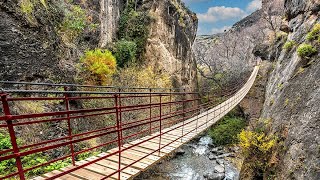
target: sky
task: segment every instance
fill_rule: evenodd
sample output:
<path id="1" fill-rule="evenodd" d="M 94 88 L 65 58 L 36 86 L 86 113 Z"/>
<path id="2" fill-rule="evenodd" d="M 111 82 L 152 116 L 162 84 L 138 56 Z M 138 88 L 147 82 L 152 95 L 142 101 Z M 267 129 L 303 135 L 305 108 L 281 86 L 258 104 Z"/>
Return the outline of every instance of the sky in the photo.
<path id="1" fill-rule="evenodd" d="M 198 35 L 207 35 L 214 34 L 222 32 L 231 28 L 233 24 L 245 17 L 249 15 L 256 10 L 261 8 L 261 0 L 182 0 L 191 10 L 197 14 L 199 20 Z"/>

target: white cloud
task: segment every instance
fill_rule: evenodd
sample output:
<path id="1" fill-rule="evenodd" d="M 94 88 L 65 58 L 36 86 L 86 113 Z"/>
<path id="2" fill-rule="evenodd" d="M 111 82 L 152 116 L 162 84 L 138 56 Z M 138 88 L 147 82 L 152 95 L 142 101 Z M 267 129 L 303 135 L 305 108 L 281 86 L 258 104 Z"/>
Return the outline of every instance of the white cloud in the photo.
<path id="1" fill-rule="evenodd" d="M 183 2 L 188 3 L 196 3 L 203 2 L 207 2 L 210 0 L 182 0 Z"/>
<path id="2" fill-rule="evenodd" d="M 201 13 L 197 14 L 198 18 L 200 22 L 216 22 L 221 20 L 225 20 L 237 18 L 241 18 L 247 15 L 245 11 L 241 10 L 240 8 L 234 7 L 217 6 L 215 7 L 210 7 L 206 13 Z"/>
<path id="3" fill-rule="evenodd" d="M 221 33 L 230 29 L 232 27 L 230 26 L 225 26 L 221 28 L 212 28 L 211 31 L 212 34 L 216 34 Z"/>
<path id="4" fill-rule="evenodd" d="M 262 0 L 253 0 L 253 1 L 249 3 L 246 9 L 248 12 L 252 12 L 261 8 L 262 6 Z"/>

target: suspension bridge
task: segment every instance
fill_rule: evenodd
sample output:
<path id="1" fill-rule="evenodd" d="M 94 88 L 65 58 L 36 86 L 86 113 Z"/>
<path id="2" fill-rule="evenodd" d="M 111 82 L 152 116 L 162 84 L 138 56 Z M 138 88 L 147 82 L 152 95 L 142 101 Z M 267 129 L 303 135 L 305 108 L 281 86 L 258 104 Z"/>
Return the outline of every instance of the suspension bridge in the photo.
<path id="1" fill-rule="evenodd" d="M 239 104 L 249 91 L 254 83 L 260 67 L 256 66 L 247 81 L 241 84 L 240 88 L 235 88 L 231 95 L 221 103 L 213 103 L 209 93 L 206 102 L 200 103 L 199 93 L 183 91 L 177 89 L 127 88 L 122 88 L 99 86 L 87 86 L 62 84 L 2 82 L 12 88 L 4 88 L 0 93 L 3 112 L 0 116 L 0 132 L 6 132 L 10 135 L 11 148 L 0 150 L 0 162 L 14 160 L 15 172 L 0 175 L 0 179 L 10 179 L 14 178 L 39 180 L 46 179 L 131 179 L 174 152 L 178 148 L 198 135 L 214 124 Z M 29 176 L 30 172 L 50 165 L 50 164 L 63 162 L 69 160 L 70 164 L 62 168 L 48 172 L 44 171 L 42 175 L 34 177 Z M 26 166 L 25 157 L 40 154 L 49 154 L 51 158 L 30 167 Z M 18 137 L 23 137 L 23 129 L 34 131 L 36 139 L 25 142 L 21 142 Z M 24 104 L 28 105 L 33 111 L 16 110 Z M 35 108 L 33 102 L 44 102 L 45 108 Z M 89 157 L 79 158 L 82 154 L 89 153 Z M 107 92 L 106 88 L 113 88 L 113 91 Z M 92 145 L 83 147 L 84 143 Z M 100 126 L 94 124 L 101 121 Z M 83 130 L 82 125 L 88 127 Z"/>

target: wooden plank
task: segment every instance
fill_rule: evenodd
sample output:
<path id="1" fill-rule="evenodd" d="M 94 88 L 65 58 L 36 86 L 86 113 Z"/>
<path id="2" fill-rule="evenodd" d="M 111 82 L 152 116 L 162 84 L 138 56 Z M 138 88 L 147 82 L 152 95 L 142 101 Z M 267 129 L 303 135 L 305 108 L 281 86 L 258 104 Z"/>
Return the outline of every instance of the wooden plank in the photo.
<path id="1" fill-rule="evenodd" d="M 55 179 L 57 180 L 77 180 L 80 178 L 67 174 L 65 175 L 64 175 L 58 178 Z M 47 173 L 43 175 L 45 178 L 49 178 L 62 173 L 62 171 L 54 170 L 54 171 Z"/>
<path id="2" fill-rule="evenodd" d="M 164 147 L 165 151 L 166 150 L 172 151 L 171 150 L 176 148 L 180 146 L 182 144 L 175 142 L 169 141 L 163 138 L 161 138 L 161 147 Z M 159 145 L 159 140 L 157 139 L 153 140 L 148 141 L 148 143 L 150 143 L 154 144 Z"/>
<path id="3" fill-rule="evenodd" d="M 153 144 L 155 145 L 145 142 L 141 144 L 137 146 L 136 146 L 132 149 L 137 150 L 140 152 L 144 152 L 151 153 L 153 151 L 158 149 L 159 148 L 159 144 Z M 163 148 L 160 150 L 161 154 L 160 152 L 160 157 L 164 156 L 171 151 L 169 149 L 165 149 Z M 147 146 L 156 146 L 156 148 L 150 148 Z M 130 146 L 135 144 L 128 143 L 130 144 Z M 158 152 L 156 155 L 157 156 L 159 156 Z"/>
<path id="4" fill-rule="evenodd" d="M 134 147 L 141 147 L 136 149 L 138 149 L 146 147 L 146 142 L 150 142 L 148 141 L 144 142 L 140 144 L 139 143 L 143 141 L 144 140 L 140 140 L 140 142 L 130 142 L 127 144 L 123 146 L 125 147 L 129 147 L 135 145 L 137 146 Z M 166 153 L 167 150 L 162 149 L 162 151 L 164 154 L 164 156 L 167 152 Z M 137 145 L 138 143 L 140 145 Z M 158 145 L 159 147 L 159 142 Z"/>
<path id="5" fill-rule="evenodd" d="M 142 158 L 143 156 L 135 154 L 128 150 L 127 150 L 123 152 L 121 152 L 121 157 L 127 157 L 128 159 L 137 160 Z M 146 164 L 149 164 L 150 165 L 154 163 L 154 160 L 152 159 L 150 159 L 147 157 L 139 161 L 144 163 Z M 113 150 L 109 151 L 107 152 L 110 152 L 112 153 Z"/>
<path id="6" fill-rule="evenodd" d="M 117 170 L 119 165 L 118 164 L 117 162 L 114 162 L 108 159 L 105 159 L 101 160 L 95 163 L 97 164 L 114 170 Z M 138 173 L 140 171 L 131 167 L 127 167 L 124 171 L 123 169 L 123 173 L 130 175 L 134 175 Z M 98 159 L 98 157 L 92 157 L 87 159 L 88 160 L 92 161 Z M 125 165 L 121 164 L 121 169 L 127 166 L 125 166 Z"/>
<path id="7" fill-rule="evenodd" d="M 174 136 L 167 134 L 163 135 L 162 138 L 164 140 L 173 141 L 183 143 L 185 142 L 181 142 L 181 138 L 177 137 L 178 136 Z"/>
<path id="8" fill-rule="evenodd" d="M 133 153 L 139 155 L 137 154 L 141 154 L 142 156 L 142 157 L 147 155 L 149 156 L 146 158 L 152 159 L 150 160 L 156 161 L 162 157 L 163 156 L 165 156 L 165 153 L 161 153 L 160 151 L 160 153 L 156 152 L 152 153 L 153 151 L 151 150 L 136 146 L 131 148 L 127 151 L 129 151 Z M 124 147 L 128 146 L 127 147 L 132 146 L 130 145 L 126 145 Z M 151 155 L 148 155 L 149 154 Z"/>
<path id="9" fill-rule="evenodd" d="M 100 164 L 92 163 L 94 164 L 91 164 L 83 168 L 83 169 L 94 172 L 95 173 L 107 176 L 108 175 L 116 172 L 116 170 L 106 167 L 98 165 Z M 82 160 L 84 161 L 80 161 L 75 164 L 80 165 L 90 162 L 88 161 Z M 111 176 L 112 179 L 116 179 L 118 178 L 118 174 L 117 173 Z M 124 176 L 122 177 L 128 179 L 128 175 Z"/>
<path id="10" fill-rule="evenodd" d="M 82 169 L 77 170 L 70 173 L 71 175 L 76 176 L 80 178 L 94 180 L 99 180 L 105 177 L 105 176 L 102 175 L 82 168 Z M 66 167 L 61 170 L 66 171 L 72 169 L 71 167 Z"/>
<path id="11" fill-rule="evenodd" d="M 162 138 L 161 139 L 161 145 L 165 146 L 166 144 L 167 146 L 168 147 L 175 148 L 180 146 L 182 144 L 177 142 L 178 141 L 173 142 L 173 140 L 169 140 Z M 159 139 L 161 138 L 154 138 L 156 139 L 152 139 L 147 142 L 151 142 L 156 144 L 159 144 Z M 142 140 L 145 140 L 143 137 Z"/>
<path id="12" fill-rule="evenodd" d="M 40 176 L 36 177 L 31 179 L 32 180 L 45 180 L 45 178 Z"/>
<path id="13" fill-rule="evenodd" d="M 141 162 L 137 162 L 133 164 L 132 167 L 139 170 L 142 170 L 148 167 L 148 164 L 146 164 Z M 127 165 L 131 164 L 137 160 L 139 159 L 131 160 L 133 159 L 129 159 L 126 157 L 121 157 L 121 164 Z M 118 162 L 119 158 L 119 156 L 115 155 L 111 156 L 106 159 L 113 161 L 114 162 Z M 97 156 L 100 157 L 100 155 Z"/>
<path id="14" fill-rule="evenodd" d="M 148 142 L 150 141 L 146 142 L 138 146 L 141 147 L 146 148 L 150 150 L 154 150 L 153 151 L 158 149 L 159 148 L 159 144 L 158 143 Z M 172 148 L 168 147 L 165 147 L 160 150 L 160 151 L 166 154 L 167 154 L 174 150 L 174 148 L 170 147 Z"/>

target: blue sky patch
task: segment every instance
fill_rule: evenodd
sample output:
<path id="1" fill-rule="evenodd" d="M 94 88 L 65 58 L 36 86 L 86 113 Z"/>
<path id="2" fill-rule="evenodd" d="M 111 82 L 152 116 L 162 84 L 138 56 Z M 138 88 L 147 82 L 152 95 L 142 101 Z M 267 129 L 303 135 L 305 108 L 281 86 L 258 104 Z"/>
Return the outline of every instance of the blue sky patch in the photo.
<path id="1" fill-rule="evenodd" d="M 261 8 L 261 0 L 182 0 L 190 9 L 196 13 L 199 19 L 199 24 L 198 33 L 199 35 L 210 34 L 214 34 L 222 32 L 229 29 L 235 23 L 250 14 L 256 10 Z"/>

